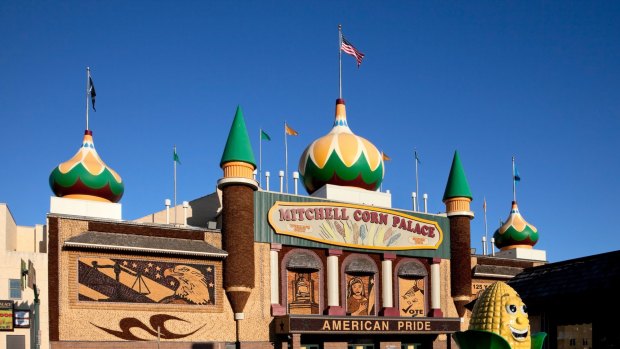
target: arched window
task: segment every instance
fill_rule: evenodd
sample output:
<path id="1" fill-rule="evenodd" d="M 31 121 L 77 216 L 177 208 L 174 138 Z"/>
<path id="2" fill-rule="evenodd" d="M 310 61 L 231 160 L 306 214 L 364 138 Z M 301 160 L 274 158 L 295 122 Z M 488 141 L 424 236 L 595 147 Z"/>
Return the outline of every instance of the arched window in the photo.
<path id="1" fill-rule="evenodd" d="M 346 314 L 354 316 L 377 315 L 377 296 L 379 291 L 375 280 L 378 270 L 375 262 L 367 256 L 359 255 L 349 255 L 343 262 L 344 270 L 345 298 Z"/>
<path id="2" fill-rule="evenodd" d="M 286 284 L 283 288 L 286 292 L 286 299 L 287 309 L 289 314 L 320 314 L 320 303 L 321 277 L 322 265 L 320 260 L 314 252 L 298 249 L 289 252 L 283 259 L 284 266 L 283 271 L 284 273 L 283 278 Z"/>
<path id="3" fill-rule="evenodd" d="M 427 313 L 427 295 L 426 288 L 428 273 L 424 265 L 417 261 L 413 260 L 406 260 L 398 264 L 396 271 L 397 273 L 398 306 L 400 311 L 400 316 L 407 317 L 424 317 Z"/>

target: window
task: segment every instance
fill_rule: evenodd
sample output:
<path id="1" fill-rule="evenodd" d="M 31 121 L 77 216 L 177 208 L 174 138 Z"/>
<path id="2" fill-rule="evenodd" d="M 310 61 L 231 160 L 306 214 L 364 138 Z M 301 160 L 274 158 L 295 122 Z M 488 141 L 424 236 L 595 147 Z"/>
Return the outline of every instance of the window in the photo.
<path id="1" fill-rule="evenodd" d="M 583 348 L 592 348 L 592 323 L 584 323 L 586 324 L 573 325 L 557 326 L 557 348 L 560 349 Z"/>
<path id="2" fill-rule="evenodd" d="M 9 298 L 12 299 L 21 299 L 22 297 L 21 283 L 20 279 L 9 279 Z"/>

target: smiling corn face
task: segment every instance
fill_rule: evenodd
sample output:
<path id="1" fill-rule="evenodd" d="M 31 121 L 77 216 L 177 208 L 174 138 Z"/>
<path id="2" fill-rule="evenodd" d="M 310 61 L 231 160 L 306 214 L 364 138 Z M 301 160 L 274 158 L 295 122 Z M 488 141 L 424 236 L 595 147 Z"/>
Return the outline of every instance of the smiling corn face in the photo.
<path id="1" fill-rule="evenodd" d="M 531 345 L 530 330 L 529 320 L 524 303 L 514 289 L 504 282 L 498 281 L 484 290 L 477 300 L 473 309 L 469 327 L 470 330 L 480 330 L 492 332 L 497 334 L 504 338 L 510 344 L 513 349 L 530 349 Z"/>

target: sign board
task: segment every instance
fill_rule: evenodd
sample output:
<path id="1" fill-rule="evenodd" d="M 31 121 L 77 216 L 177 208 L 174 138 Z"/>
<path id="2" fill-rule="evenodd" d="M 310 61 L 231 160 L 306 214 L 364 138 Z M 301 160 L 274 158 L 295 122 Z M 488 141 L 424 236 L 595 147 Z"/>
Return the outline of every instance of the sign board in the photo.
<path id="1" fill-rule="evenodd" d="M 14 305 L 13 301 L 9 300 L 0 300 L 0 331 L 14 331 L 14 314 L 13 309 Z"/>
<path id="2" fill-rule="evenodd" d="M 429 334 L 452 333 L 460 330 L 460 318 L 397 318 L 375 317 L 339 317 L 307 316 L 296 316 L 288 315 L 275 318 L 276 333 L 280 334 L 297 333 L 336 334 L 351 334 L 355 333 L 372 334 Z"/>
<path id="3" fill-rule="evenodd" d="M 34 288 L 36 284 L 36 270 L 32 261 L 30 260 L 28 260 L 28 287 L 34 290 Z"/>
<path id="4" fill-rule="evenodd" d="M 14 314 L 14 324 L 15 328 L 30 328 L 31 320 L 31 311 L 28 309 L 15 309 Z"/>
<path id="5" fill-rule="evenodd" d="M 26 280 L 28 272 L 26 263 L 22 258 L 21 261 L 20 275 L 21 285 L 21 289 L 22 291 L 25 290 L 27 280 Z"/>
<path id="6" fill-rule="evenodd" d="M 328 244 L 358 248 L 384 250 L 438 249 L 443 240 L 443 233 L 438 222 L 404 214 L 396 211 L 368 206 L 339 203 L 319 202 L 313 203 L 283 202 L 277 201 L 268 212 L 268 222 L 277 234 L 287 235 Z"/>

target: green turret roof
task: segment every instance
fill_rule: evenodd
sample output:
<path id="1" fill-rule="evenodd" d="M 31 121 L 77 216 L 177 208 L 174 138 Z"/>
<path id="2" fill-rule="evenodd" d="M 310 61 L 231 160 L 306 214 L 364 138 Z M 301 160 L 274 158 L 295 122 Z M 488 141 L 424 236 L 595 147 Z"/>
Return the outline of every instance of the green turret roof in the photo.
<path id="1" fill-rule="evenodd" d="M 444 194 L 443 201 L 451 198 L 460 197 L 465 197 L 471 199 L 473 199 L 458 153 L 458 151 L 455 151 L 453 160 L 448 180 Z"/>
<path id="2" fill-rule="evenodd" d="M 220 166 L 227 162 L 238 161 L 252 164 L 256 169 L 256 164 L 247 130 L 246 127 L 242 111 L 240 106 L 238 106 L 236 112 L 228 137 L 224 151 L 220 162 Z"/>

